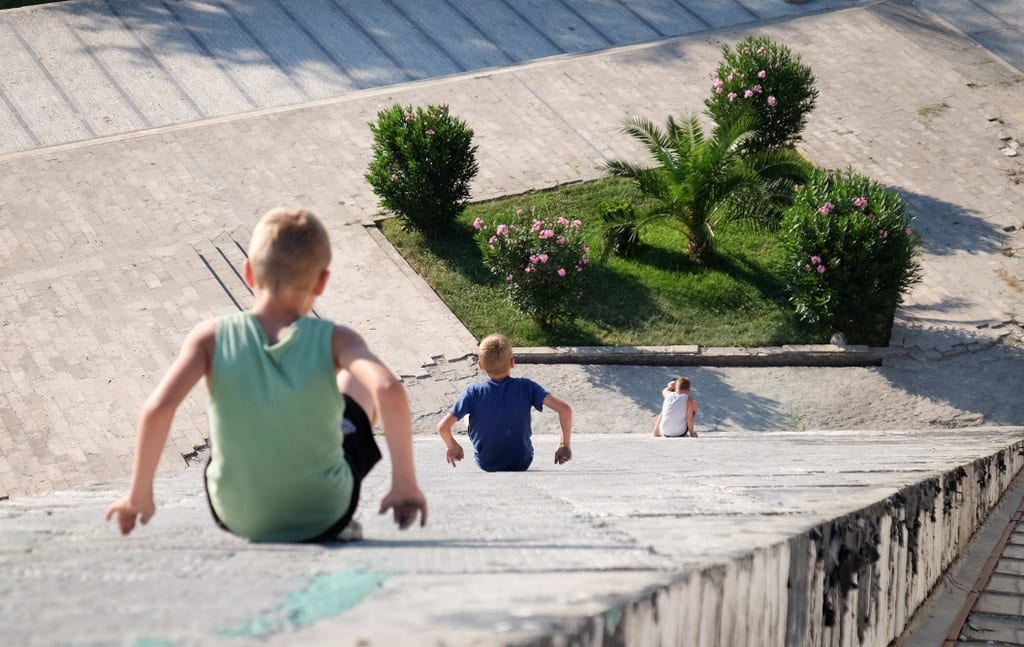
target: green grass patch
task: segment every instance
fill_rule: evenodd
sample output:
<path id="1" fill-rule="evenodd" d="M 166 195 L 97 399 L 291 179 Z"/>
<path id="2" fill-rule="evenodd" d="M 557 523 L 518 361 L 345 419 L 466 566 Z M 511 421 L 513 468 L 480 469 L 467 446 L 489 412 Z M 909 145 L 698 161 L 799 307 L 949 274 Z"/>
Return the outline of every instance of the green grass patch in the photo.
<path id="1" fill-rule="evenodd" d="M 641 246 L 636 257 L 627 259 L 610 255 L 602 262 L 600 204 L 613 197 L 635 198 L 631 184 L 617 180 L 601 180 L 469 205 L 454 228 L 432 239 L 402 229 L 396 218 L 383 221 L 380 228 L 389 240 L 478 339 L 492 332 L 504 332 L 516 346 L 573 345 L 660 345 L 757 346 L 809 343 L 788 303 L 782 276 L 783 249 L 775 234 L 734 223 L 717 228 L 715 259 L 704 267 L 685 255 L 686 238 L 668 222 L 643 229 Z M 585 271 L 584 291 L 574 320 L 547 328 L 516 311 L 506 299 L 504 281 L 487 271 L 471 223 L 477 216 L 488 222 L 507 218 L 518 208 L 555 217 L 580 218 L 594 259 Z"/>

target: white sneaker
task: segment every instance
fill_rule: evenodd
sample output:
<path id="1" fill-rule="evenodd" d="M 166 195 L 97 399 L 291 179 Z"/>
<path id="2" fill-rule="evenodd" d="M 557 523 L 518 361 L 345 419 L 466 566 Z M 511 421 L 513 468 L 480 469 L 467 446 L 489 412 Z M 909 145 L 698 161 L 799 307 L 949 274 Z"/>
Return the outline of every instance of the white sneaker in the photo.
<path id="1" fill-rule="evenodd" d="M 363 533 L 361 524 L 357 521 L 353 519 L 348 524 L 338 535 L 337 538 L 340 541 L 358 541 L 363 539 Z"/>

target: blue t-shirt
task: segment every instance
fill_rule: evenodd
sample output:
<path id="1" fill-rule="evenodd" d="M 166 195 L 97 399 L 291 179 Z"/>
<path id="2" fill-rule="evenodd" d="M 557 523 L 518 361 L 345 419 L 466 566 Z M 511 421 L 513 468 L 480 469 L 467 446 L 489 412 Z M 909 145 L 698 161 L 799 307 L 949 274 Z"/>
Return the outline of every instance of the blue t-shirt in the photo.
<path id="1" fill-rule="evenodd" d="M 469 414 L 468 433 L 475 450 L 475 459 L 480 468 L 486 471 L 524 471 L 530 466 L 533 456 L 533 448 L 531 440 L 531 406 L 540 412 L 548 392 L 537 383 L 527 378 L 506 377 L 500 380 L 491 379 L 469 385 L 449 411 L 458 420 Z"/>

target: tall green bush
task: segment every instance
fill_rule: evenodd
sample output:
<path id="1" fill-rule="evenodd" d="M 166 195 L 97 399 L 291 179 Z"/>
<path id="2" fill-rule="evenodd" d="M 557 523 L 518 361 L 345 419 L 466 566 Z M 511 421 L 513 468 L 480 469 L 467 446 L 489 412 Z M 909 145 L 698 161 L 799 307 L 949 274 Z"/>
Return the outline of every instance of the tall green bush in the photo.
<path id="1" fill-rule="evenodd" d="M 789 48 L 764 37 L 750 37 L 734 46 L 724 45 L 722 49 L 722 60 L 712 78 L 712 93 L 705 101 L 706 113 L 718 124 L 730 123 L 745 114 L 754 115 L 753 129 L 758 133 L 743 145 L 746 151 L 756 151 L 791 146 L 800 140 L 808 114 L 814 107 L 818 94 L 813 73 Z"/>
<path id="2" fill-rule="evenodd" d="M 800 319 L 810 326 L 822 342 L 835 332 L 842 332 L 852 344 L 886 345 L 893 315 L 905 292 L 920 279 L 920 269 L 915 257 L 919 238 L 912 228 L 912 218 L 899 194 L 853 171 L 835 172 L 817 170 L 795 194 L 793 204 L 783 215 L 781 235 L 785 246 L 790 298 Z"/>
<path id="3" fill-rule="evenodd" d="M 372 158 L 365 176 L 380 201 L 380 205 L 397 215 L 406 227 L 430 235 L 450 226 L 464 209 L 470 197 L 470 183 L 479 169 L 475 158 L 477 147 L 472 144 L 473 131 L 460 119 L 451 115 L 447 105 L 419 107 L 396 105 L 378 113 L 377 122 L 369 124 L 373 135 Z"/>

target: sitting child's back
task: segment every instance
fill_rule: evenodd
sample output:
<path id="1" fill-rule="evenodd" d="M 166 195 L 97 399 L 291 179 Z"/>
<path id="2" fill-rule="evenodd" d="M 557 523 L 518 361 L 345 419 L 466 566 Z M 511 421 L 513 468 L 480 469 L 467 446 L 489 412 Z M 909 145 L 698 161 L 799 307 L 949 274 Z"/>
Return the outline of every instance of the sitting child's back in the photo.
<path id="1" fill-rule="evenodd" d="M 529 378 L 512 378 L 510 374 L 515 362 L 509 340 L 502 334 L 492 334 L 482 340 L 479 349 L 478 367 L 488 374 L 489 379 L 469 385 L 436 428 L 447 446 L 446 460 L 453 466 L 465 456 L 461 447 L 451 434 L 454 423 L 469 414 L 468 434 L 474 447 L 475 460 L 480 468 L 486 471 L 524 471 L 531 465 L 534 453 L 532 441 L 531 408 L 541 412 L 545 405 L 558 413 L 561 430 L 561 441 L 555 455 L 555 464 L 562 464 L 571 459 L 570 440 L 572 420 L 571 407 Z"/>
<path id="2" fill-rule="evenodd" d="M 470 416 L 468 433 L 475 450 L 475 461 L 484 471 L 520 471 L 528 469 L 533 460 L 533 447 L 531 439 L 531 408 L 542 411 L 544 399 L 549 395 L 540 385 L 530 379 L 507 376 L 499 379 L 490 379 L 470 385 L 452 407 L 451 414 L 460 419 L 466 415 Z"/>

